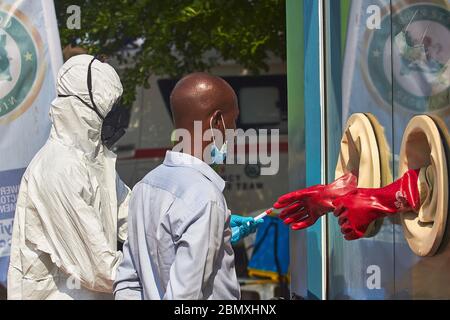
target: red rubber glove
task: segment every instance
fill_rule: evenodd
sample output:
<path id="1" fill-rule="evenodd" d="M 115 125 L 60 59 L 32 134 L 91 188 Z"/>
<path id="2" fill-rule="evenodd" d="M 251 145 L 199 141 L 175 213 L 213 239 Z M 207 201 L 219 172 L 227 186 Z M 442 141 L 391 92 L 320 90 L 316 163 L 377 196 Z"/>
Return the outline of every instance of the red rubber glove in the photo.
<path id="1" fill-rule="evenodd" d="M 414 210 L 418 210 L 420 206 L 420 198 L 418 186 L 418 180 L 419 170 L 411 170 L 405 173 L 402 177 L 391 184 L 382 188 L 358 188 L 347 194 L 333 201 L 335 208 L 334 215 L 339 217 L 338 222 L 346 240 L 354 240 L 363 237 L 370 223 L 379 218 L 402 212 Z"/>
<path id="2" fill-rule="evenodd" d="M 332 183 L 327 185 L 316 185 L 289 193 L 280 197 L 277 202 L 272 206 L 276 209 L 285 209 L 279 214 L 279 218 L 283 220 L 287 224 L 292 224 L 291 229 L 296 230 L 306 228 L 312 225 L 323 215 L 334 210 L 333 200 L 355 189 L 357 185 L 357 176 L 351 173 L 347 173 Z"/>

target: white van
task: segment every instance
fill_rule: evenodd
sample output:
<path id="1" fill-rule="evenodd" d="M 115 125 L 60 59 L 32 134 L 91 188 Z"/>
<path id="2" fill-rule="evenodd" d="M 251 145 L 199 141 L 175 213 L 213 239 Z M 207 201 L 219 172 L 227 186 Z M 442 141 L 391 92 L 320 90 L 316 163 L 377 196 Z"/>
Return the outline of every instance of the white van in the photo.
<path id="1" fill-rule="evenodd" d="M 280 62 L 270 66 L 270 71 L 262 75 L 252 76 L 246 75 L 246 70 L 234 64 L 225 64 L 212 70 L 211 73 L 223 77 L 234 89 L 239 98 L 240 114 L 237 126 L 245 130 L 249 128 L 257 129 L 280 129 L 280 158 L 279 172 L 271 176 L 264 176 L 260 174 L 260 165 L 256 164 L 238 165 L 228 165 L 219 173 L 227 183 L 225 193 L 228 204 L 233 213 L 245 215 L 252 215 L 271 206 L 278 196 L 288 191 L 287 121 L 287 96 L 285 63 Z M 163 77 L 151 77 L 150 82 L 150 89 L 138 88 L 137 97 L 131 112 L 129 126 L 127 133 L 115 146 L 115 150 L 118 155 L 117 171 L 126 184 L 132 187 L 150 171 L 163 162 L 166 150 L 172 149 L 170 138 L 173 128 L 169 103 L 170 93 L 177 80 Z"/>

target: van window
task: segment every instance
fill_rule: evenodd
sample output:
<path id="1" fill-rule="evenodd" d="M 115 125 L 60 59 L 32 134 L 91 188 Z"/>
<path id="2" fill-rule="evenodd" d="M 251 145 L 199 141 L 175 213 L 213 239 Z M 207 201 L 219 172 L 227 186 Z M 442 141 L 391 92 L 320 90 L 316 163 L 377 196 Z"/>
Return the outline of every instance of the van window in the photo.
<path id="1" fill-rule="evenodd" d="M 240 115 L 237 123 L 237 127 L 243 129 L 279 129 L 281 134 L 287 134 L 287 94 L 286 81 L 287 79 L 284 73 L 279 75 L 241 76 L 225 76 L 222 78 L 229 83 L 236 93 L 239 99 Z M 170 114 L 170 94 L 178 79 L 158 79 L 158 85 L 168 111 Z"/>
<path id="2" fill-rule="evenodd" d="M 268 124 L 278 124 L 281 120 L 281 112 L 279 107 L 280 95 L 278 88 L 274 87 L 242 87 L 239 92 L 240 120 L 241 124 L 246 126 Z"/>

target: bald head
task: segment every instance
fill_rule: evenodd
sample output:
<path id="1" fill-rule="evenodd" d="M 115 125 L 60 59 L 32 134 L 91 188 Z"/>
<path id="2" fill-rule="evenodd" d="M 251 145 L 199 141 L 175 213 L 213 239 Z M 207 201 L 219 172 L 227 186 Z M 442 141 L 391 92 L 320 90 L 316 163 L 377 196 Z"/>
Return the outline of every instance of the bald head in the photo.
<path id="1" fill-rule="evenodd" d="M 235 121 L 238 113 L 237 97 L 234 91 L 226 81 L 219 77 L 204 73 L 193 73 L 184 77 L 177 83 L 172 92 L 170 98 L 171 108 L 176 128 L 183 128 L 190 130 L 193 126 L 194 120 L 203 121 L 211 119 L 214 115 L 223 116 L 224 120 L 226 119 Z M 234 128 L 234 125 L 230 124 L 230 128 Z"/>

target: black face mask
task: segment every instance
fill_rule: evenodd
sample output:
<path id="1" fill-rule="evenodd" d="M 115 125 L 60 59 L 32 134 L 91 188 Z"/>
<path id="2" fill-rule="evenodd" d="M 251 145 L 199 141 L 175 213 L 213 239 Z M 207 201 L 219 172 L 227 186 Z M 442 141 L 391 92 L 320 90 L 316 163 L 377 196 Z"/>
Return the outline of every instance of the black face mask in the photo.
<path id="1" fill-rule="evenodd" d="M 89 64 L 88 68 L 87 83 L 90 99 L 92 106 L 87 103 L 82 99 L 76 95 L 58 95 L 58 97 L 75 97 L 79 99 L 82 103 L 92 110 L 102 119 L 101 140 L 104 145 L 109 149 L 124 135 L 128 126 L 129 120 L 129 113 L 128 109 L 123 106 L 120 98 L 116 101 L 108 114 L 104 117 L 102 116 L 93 99 L 92 86 L 91 66 L 96 58 L 94 57 Z"/>
<path id="2" fill-rule="evenodd" d="M 110 150 L 116 142 L 125 134 L 128 127 L 130 114 L 128 108 L 123 107 L 119 100 L 113 107 L 107 115 L 103 121 L 101 135 L 101 139 L 103 144 Z"/>

